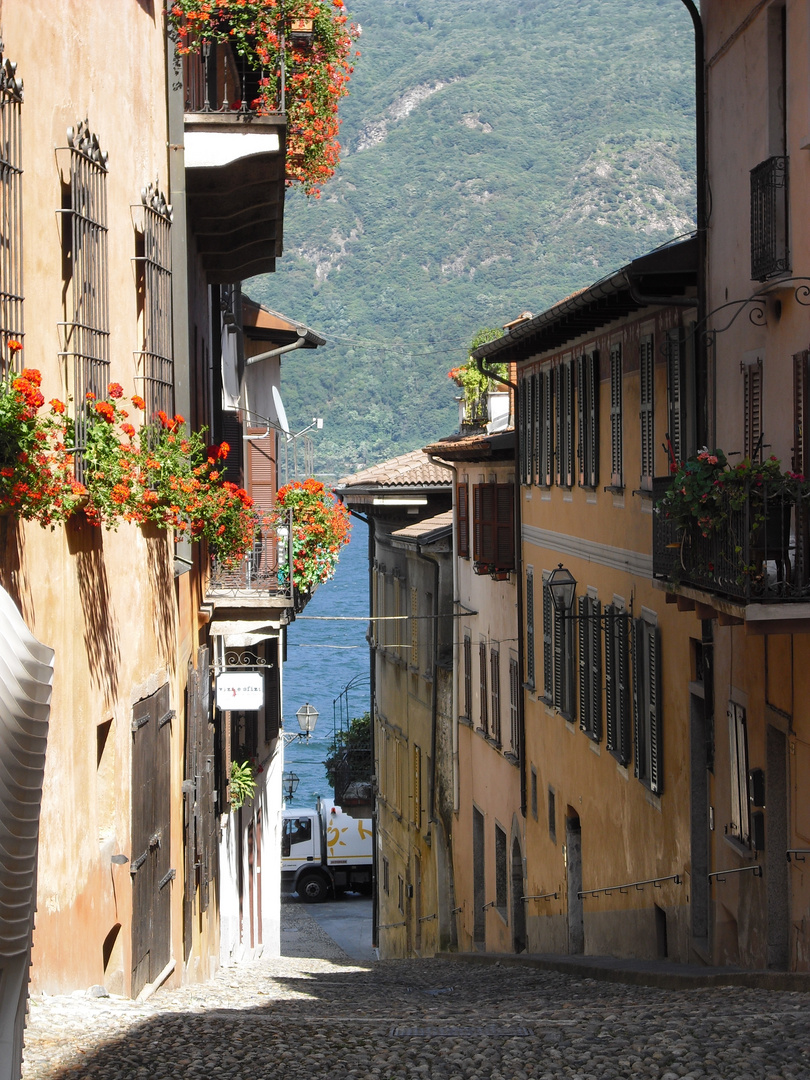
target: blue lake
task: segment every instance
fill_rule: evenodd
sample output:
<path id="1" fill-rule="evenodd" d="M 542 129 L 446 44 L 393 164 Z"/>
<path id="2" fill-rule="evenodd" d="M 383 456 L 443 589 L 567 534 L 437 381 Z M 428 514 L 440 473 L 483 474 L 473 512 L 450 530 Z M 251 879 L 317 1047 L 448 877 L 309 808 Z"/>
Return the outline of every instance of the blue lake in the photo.
<path id="1" fill-rule="evenodd" d="M 287 660 L 283 670 L 283 702 L 285 731 L 298 731 L 296 711 L 307 701 L 320 713 L 314 735 L 308 743 L 296 740 L 288 745 L 285 752 L 285 771 L 293 771 L 301 779 L 291 807 L 314 806 L 317 795 L 333 798 L 323 765 L 327 748 L 342 720 L 361 715 L 369 710 L 369 651 L 366 639 L 368 609 L 368 536 L 365 524 L 353 517 L 351 542 L 341 552 L 335 577 L 318 588 L 304 612 L 289 628 Z"/>

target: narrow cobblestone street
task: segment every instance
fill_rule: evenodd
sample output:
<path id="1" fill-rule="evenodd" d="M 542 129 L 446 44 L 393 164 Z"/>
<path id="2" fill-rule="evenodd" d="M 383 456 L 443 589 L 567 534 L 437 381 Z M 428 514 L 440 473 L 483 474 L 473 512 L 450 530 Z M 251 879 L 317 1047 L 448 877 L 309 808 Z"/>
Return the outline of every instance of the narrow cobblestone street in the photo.
<path id="1" fill-rule="evenodd" d="M 604 982 L 517 965 L 476 965 L 440 960 L 385 962 L 365 967 L 350 960 L 301 905 L 283 906 L 283 957 L 230 966 L 207 985 L 160 991 L 141 1006 L 123 998 L 82 995 L 32 998 L 23 1080 L 99 1077 L 120 1080 L 193 1080 L 211 1076 L 227 1080 L 325 1080 L 429 1077 L 433 1080 L 514 1080 L 566 1077 L 590 1080 L 636 1077 L 676 1080 L 711 1076 L 731 1080 L 810 1077 L 810 994 L 727 988 L 672 991 Z"/>

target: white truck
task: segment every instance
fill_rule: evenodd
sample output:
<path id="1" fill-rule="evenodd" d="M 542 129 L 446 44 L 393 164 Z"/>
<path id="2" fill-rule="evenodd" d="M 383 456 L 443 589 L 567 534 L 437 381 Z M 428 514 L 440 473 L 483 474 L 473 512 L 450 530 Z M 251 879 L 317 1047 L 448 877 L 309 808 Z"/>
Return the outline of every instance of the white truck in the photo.
<path id="1" fill-rule="evenodd" d="M 315 809 L 284 809 L 282 821 L 282 889 L 296 891 L 301 899 L 310 903 L 321 902 L 330 895 L 349 888 L 361 892 L 371 892 L 373 869 L 371 819 L 353 818 L 336 805 L 319 799 Z"/>

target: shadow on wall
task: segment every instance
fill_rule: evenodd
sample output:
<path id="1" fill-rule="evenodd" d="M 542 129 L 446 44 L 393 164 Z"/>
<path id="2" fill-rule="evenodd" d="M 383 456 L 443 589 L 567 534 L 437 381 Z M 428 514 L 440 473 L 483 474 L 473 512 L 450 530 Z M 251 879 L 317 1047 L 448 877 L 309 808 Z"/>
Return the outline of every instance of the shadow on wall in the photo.
<path id="1" fill-rule="evenodd" d="M 21 589 L 21 583 L 24 577 L 23 570 L 24 559 L 22 537 L 22 526 L 18 519 L 10 515 L 0 516 L 0 584 L 12 598 L 27 625 L 33 625 L 34 613 L 29 592 L 23 593 Z"/>
<path id="2" fill-rule="evenodd" d="M 160 650 L 161 658 L 174 675 L 176 664 L 176 652 L 174 646 L 175 615 L 173 602 L 174 592 L 174 568 L 166 532 L 155 527 L 147 532 L 147 527 L 143 527 L 147 548 L 147 560 L 149 583 L 152 591 L 153 603 L 154 634 Z"/>
<path id="3" fill-rule="evenodd" d="M 84 640 L 92 683 L 103 692 L 108 702 L 115 698 L 118 688 L 121 653 L 118 631 L 115 621 L 104 556 L 102 534 L 98 528 L 88 523 L 82 515 L 73 515 L 66 527 L 69 551 L 76 556 L 76 570 L 81 604 L 84 615 Z"/>

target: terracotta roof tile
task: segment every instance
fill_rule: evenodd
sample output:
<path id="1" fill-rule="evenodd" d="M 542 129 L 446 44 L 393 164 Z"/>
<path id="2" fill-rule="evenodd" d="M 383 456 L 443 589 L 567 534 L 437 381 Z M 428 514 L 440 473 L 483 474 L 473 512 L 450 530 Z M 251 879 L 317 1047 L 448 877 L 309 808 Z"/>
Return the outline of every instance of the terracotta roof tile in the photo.
<path id="1" fill-rule="evenodd" d="M 382 488 L 440 486 L 450 486 L 453 474 L 449 468 L 433 463 L 421 449 L 418 449 L 340 479 L 336 485 L 337 489 L 375 486 Z"/>
<path id="2" fill-rule="evenodd" d="M 403 539 L 417 539 L 444 529 L 452 528 L 453 522 L 453 511 L 449 510 L 430 518 L 417 522 L 413 522 L 392 533 L 392 537 Z"/>

